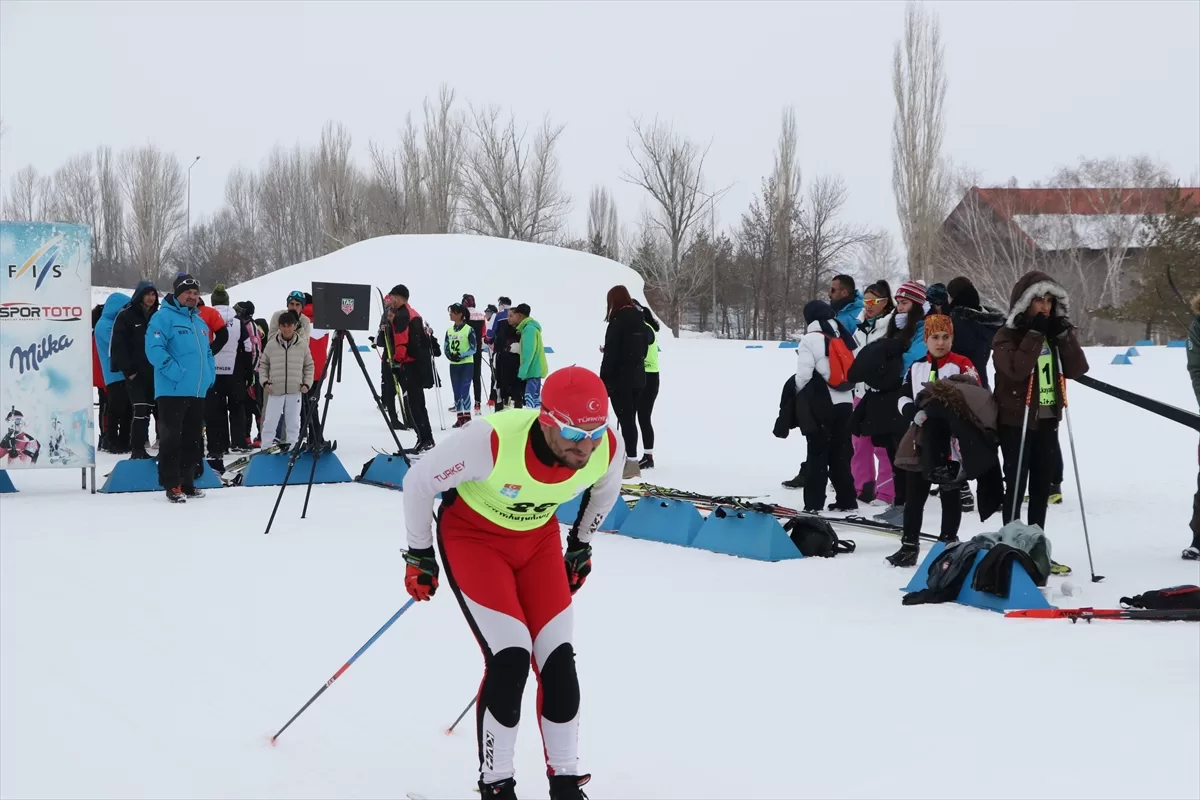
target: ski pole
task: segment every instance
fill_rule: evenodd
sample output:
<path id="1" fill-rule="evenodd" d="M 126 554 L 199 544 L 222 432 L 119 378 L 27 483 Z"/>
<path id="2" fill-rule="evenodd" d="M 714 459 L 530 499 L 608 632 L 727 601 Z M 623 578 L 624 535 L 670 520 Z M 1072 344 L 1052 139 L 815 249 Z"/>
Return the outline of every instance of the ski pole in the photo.
<path id="1" fill-rule="evenodd" d="M 1090 545 L 1090 539 L 1083 496 L 1072 426 L 1066 389 L 1066 380 L 1062 370 L 1061 361 L 1057 361 L 1058 373 L 1062 395 L 1064 415 L 1067 423 L 1068 433 L 1079 503 L 1091 578 L 1092 583 L 1097 583 L 1104 580 L 1104 576 L 1098 576 L 1095 572 Z"/>
<path id="2" fill-rule="evenodd" d="M 477 702 L 477 696 L 475 696 L 464 710 L 460 714 L 449 728 L 445 732 L 446 735 L 451 735 L 457 726 L 465 716 Z"/>
<path id="3" fill-rule="evenodd" d="M 1035 374 L 1030 376 L 1029 382 L 1027 387 L 1025 412 L 1023 420 L 1017 463 L 1017 468 L 1014 479 L 1014 495 L 1012 504 L 1010 520 L 1019 520 L 1018 510 L 1021 498 L 1024 490 L 1022 484 L 1022 474 L 1029 421 L 1032 414 L 1032 394 L 1036 371 L 1035 367 Z"/>
<path id="4" fill-rule="evenodd" d="M 349 668 L 391 625 L 415 603 L 415 599 L 410 599 L 345 663 L 333 675 L 287 722 L 270 740 L 271 744 L 275 745 L 279 736 Z"/>

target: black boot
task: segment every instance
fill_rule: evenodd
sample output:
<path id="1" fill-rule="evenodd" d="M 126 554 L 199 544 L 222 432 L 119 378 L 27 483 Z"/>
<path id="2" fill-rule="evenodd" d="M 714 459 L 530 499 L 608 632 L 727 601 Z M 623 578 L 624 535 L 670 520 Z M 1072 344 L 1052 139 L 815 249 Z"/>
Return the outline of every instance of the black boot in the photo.
<path id="1" fill-rule="evenodd" d="M 549 777 L 550 790 L 549 795 L 550 800 L 588 800 L 581 787 L 590 781 L 591 776 L 589 774 L 580 776 L 558 775 Z"/>
<path id="2" fill-rule="evenodd" d="M 652 453 L 646 452 L 639 462 L 639 467 L 642 469 L 649 469 L 654 468 L 654 459 Z"/>
<path id="3" fill-rule="evenodd" d="M 877 496 L 874 481 L 869 481 L 864 483 L 863 487 L 857 498 L 861 503 L 869 504 L 875 500 Z"/>
<path id="4" fill-rule="evenodd" d="M 803 489 L 805 477 L 803 469 L 793 478 L 782 482 L 782 486 L 793 489 Z"/>
<path id="5" fill-rule="evenodd" d="M 904 542 L 897 552 L 887 557 L 887 561 L 894 567 L 916 567 L 919 556 L 919 543 Z"/>
<path id="6" fill-rule="evenodd" d="M 972 513 L 975 509 L 975 501 L 968 482 L 964 482 L 961 486 L 960 490 L 961 500 L 961 510 L 965 513 Z"/>
<path id="7" fill-rule="evenodd" d="M 481 779 L 478 783 L 479 791 L 482 798 L 489 800 L 517 800 L 517 796 L 515 793 L 515 779 L 510 778 L 489 784 L 485 784 Z"/>

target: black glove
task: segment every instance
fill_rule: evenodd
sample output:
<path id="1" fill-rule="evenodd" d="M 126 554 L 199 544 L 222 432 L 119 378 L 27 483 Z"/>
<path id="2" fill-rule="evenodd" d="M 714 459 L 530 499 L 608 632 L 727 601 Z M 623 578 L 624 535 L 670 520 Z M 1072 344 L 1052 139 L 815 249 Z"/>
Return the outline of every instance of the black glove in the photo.
<path id="1" fill-rule="evenodd" d="M 404 371 L 404 366 L 402 363 L 394 361 L 390 363 L 390 368 L 393 375 L 399 378 L 403 375 Z"/>
<path id="2" fill-rule="evenodd" d="M 1051 317 L 1047 327 L 1046 334 L 1048 338 L 1057 339 L 1064 338 L 1074 326 L 1066 315 Z"/>
<path id="3" fill-rule="evenodd" d="M 572 595 L 583 585 L 591 571 L 591 546 L 580 541 L 572 534 L 567 540 L 565 562 L 569 588 Z"/>
<path id="4" fill-rule="evenodd" d="M 1028 321 L 1031 329 L 1036 331 L 1046 336 L 1050 322 L 1050 318 L 1045 314 L 1038 314 Z"/>

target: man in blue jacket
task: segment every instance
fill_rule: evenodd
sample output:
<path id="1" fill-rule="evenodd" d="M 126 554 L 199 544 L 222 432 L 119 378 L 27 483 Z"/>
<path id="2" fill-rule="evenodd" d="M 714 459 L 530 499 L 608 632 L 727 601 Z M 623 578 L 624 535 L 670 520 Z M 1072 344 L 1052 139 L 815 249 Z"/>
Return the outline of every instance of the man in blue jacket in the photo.
<path id="1" fill-rule="evenodd" d="M 173 283 L 173 294 L 167 295 L 146 327 L 146 356 L 154 369 L 154 382 L 160 429 L 160 445 L 158 465 L 159 482 L 172 502 L 183 502 L 189 497 L 202 497 L 204 492 L 194 487 L 194 479 L 202 473 L 204 398 L 215 381 L 215 364 L 208 337 L 208 327 L 196 312 L 200 297 L 200 284 L 190 274 L 180 274 Z"/>
<path id="2" fill-rule="evenodd" d="M 111 355 L 111 344 L 116 316 L 130 300 L 129 296 L 121 292 L 114 292 L 105 301 L 101 317 L 95 328 L 96 345 L 108 399 L 107 408 L 109 440 L 111 452 L 119 454 L 130 452 L 130 440 L 133 414 L 124 374 L 112 366 Z"/>
<path id="3" fill-rule="evenodd" d="M 833 277 L 829 294 L 830 304 L 834 311 L 836 318 L 846 329 L 852 333 L 856 330 L 858 325 L 863 319 L 865 306 L 862 293 L 858 291 L 853 276 L 841 274 Z"/>

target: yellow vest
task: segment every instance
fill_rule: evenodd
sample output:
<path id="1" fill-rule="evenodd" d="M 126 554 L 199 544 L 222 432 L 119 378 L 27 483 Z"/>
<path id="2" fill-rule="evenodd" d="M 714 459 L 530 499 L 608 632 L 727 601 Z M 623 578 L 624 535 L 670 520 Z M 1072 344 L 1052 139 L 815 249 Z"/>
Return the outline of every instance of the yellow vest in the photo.
<path id="1" fill-rule="evenodd" d="M 497 432 L 499 441 L 494 467 L 488 477 L 481 481 L 467 481 L 457 487 L 458 496 L 473 510 L 498 526 L 516 531 L 529 531 L 542 526 L 554 515 L 558 506 L 570 500 L 598 481 L 607 471 L 611 455 L 608 435 L 595 450 L 586 466 L 561 483 L 547 484 L 534 480 L 526 466 L 526 452 L 529 434 L 539 415 L 538 409 L 513 409 L 478 418 L 474 424 L 489 424 Z"/>

